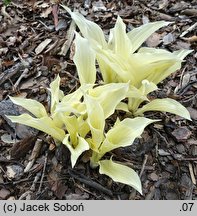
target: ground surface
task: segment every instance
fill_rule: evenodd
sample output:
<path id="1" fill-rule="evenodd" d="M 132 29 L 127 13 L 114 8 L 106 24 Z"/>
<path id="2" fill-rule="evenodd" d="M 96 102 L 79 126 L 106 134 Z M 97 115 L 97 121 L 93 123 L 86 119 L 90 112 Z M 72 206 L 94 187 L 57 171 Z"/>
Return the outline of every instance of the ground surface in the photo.
<path id="1" fill-rule="evenodd" d="M 110 178 L 99 174 L 97 170 L 91 170 L 85 156 L 81 158 L 75 168 L 71 170 L 69 152 L 62 144 L 58 149 L 49 137 L 30 128 L 19 125 L 15 125 L 8 121 L 4 115 L 8 114 L 17 115 L 24 111 L 10 102 L 7 96 L 23 96 L 37 100 L 47 105 L 49 99 L 47 95 L 47 89 L 57 73 L 61 75 L 61 88 L 66 93 L 71 92 L 79 86 L 75 68 L 72 61 L 73 52 L 72 37 L 74 29 L 70 24 L 70 19 L 64 10 L 60 9 L 58 15 L 58 20 L 53 17 L 50 1 L 35 0 L 25 1 L 15 0 L 5 8 L 0 1 L 0 119 L 0 199 L 111 199 L 153 199 L 157 200 L 168 199 L 197 199 L 196 181 L 197 175 L 197 70 L 197 41 L 196 37 L 197 29 L 195 25 L 197 21 L 197 0 L 191 0 L 176 1 L 172 0 L 104 1 L 93 1 L 89 0 L 83 1 L 60 1 L 73 9 L 77 9 L 89 19 L 99 23 L 107 33 L 113 26 L 118 14 L 122 17 L 129 29 L 150 21 L 163 20 L 173 22 L 169 26 L 162 29 L 150 37 L 146 42 L 146 46 L 164 48 L 171 51 L 179 49 L 193 49 L 192 53 L 187 57 L 180 70 L 175 73 L 159 85 L 160 89 L 154 95 L 160 98 L 169 97 L 182 103 L 191 112 L 192 122 L 187 121 L 179 117 L 169 114 L 153 113 L 151 117 L 157 116 L 163 120 L 162 124 L 147 127 L 141 139 L 135 141 L 132 147 L 117 150 L 112 153 L 118 160 L 133 168 L 140 174 L 143 187 L 143 196 L 127 186 L 113 182 Z M 58 25 L 53 25 L 58 21 Z"/>

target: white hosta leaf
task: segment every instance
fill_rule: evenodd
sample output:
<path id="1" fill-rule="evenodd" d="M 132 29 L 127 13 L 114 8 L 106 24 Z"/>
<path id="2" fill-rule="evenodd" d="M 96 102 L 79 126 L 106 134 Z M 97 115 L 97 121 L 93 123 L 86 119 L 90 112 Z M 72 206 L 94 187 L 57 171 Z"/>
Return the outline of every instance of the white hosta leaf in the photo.
<path id="1" fill-rule="evenodd" d="M 103 109 L 104 113 L 105 119 L 109 117 L 109 116 L 113 114 L 117 106 L 120 102 L 121 100 L 125 99 L 126 96 L 129 88 L 129 83 L 112 83 L 108 84 L 94 88 L 89 90 L 89 95 L 93 96 L 99 103 Z"/>
<path id="2" fill-rule="evenodd" d="M 131 42 L 132 46 L 132 50 L 129 50 L 133 53 L 144 43 L 149 36 L 160 28 L 165 26 L 169 24 L 169 22 L 159 21 L 158 22 L 154 22 L 145 24 L 137 28 L 135 28 L 129 32 L 127 34 Z"/>
<path id="3" fill-rule="evenodd" d="M 28 114 L 23 114 L 19 116 L 7 116 L 12 122 L 17 123 L 23 124 L 34 128 L 44 132 L 47 134 L 51 135 L 54 138 L 60 141 L 64 140 L 65 134 L 64 130 L 61 129 L 57 127 L 53 121 L 50 117 L 34 118 Z"/>
<path id="4" fill-rule="evenodd" d="M 60 102 L 56 107 L 55 112 L 63 112 L 68 113 L 68 116 L 70 112 L 71 114 L 71 112 L 75 114 L 79 114 L 80 113 L 79 110 L 78 110 L 75 108 L 74 107 L 79 105 L 79 102 L 73 102 L 72 104 L 68 102 Z"/>
<path id="5" fill-rule="evenodd" d="M 157 85 L 152 82 L 150 82 L 147 80 L 143 80 L 142 83 L 142 85 L 140 89 L 139 89 L 142 95 L 147 96 L 149 93 L 154 91 L 158 89 Z"/>
<path id="6" fill-rule="evenodd" d="M 140 88 L 139 88 L 137 93 L 136 94 L 136 90 L 137 89 L 133 88 L 134 90 L 132 93 L 132 89 L 130 86 L 130 94 L 131 96 L 129 97 L 128 104 L 129 109 L 132 113 L 136 111 L 141 103 L 144 101 L 149 101 L 149 99 L 147 97 L 148 94 L 153 91 L 157 90 L 157 86 L 153 83 L 148 81 L 149 80 L 143 80 Z M 133 92 L 136 95 L 132 95 Z"/>
<path id="7" fill-rule="evenodd" d="M 99 171 L 100 174 L 104 174 L 108 176 L 114 180 L 112 181 L 118 182 L 129 185 L 130 186 L 137 190 L 141 195 L 142 193 L 142 188 L 140 179 L 137 173 L 132 169 L 128 167 L 114 162 L 110 159 L 111 160 L 102 160 L 98 162 L 100 166 Z"/>
<path id="8" fill-rule="evenodd" d="M 63 97 L 64 96 L 63 92 L 59 89 L 60 83 L 60 78 L 58 74 L 56 78 L 52 83 L 51 81 L 50 88 L 51 89 L 49 89 L 51 93 L 51 113 L 53 113 L 56 107 L 56 106 L 60 101 Z"/>
<path id="9" fill-rule="evenodd" d="M 86 19 L 84 16 L 77 12 L 73 12 L 67 7 L 63 5 L 61 6 L 71 15 L 72 19 L 73 19 L 80 30 L 83 36 L 89 40 L 94 46 L 101 46 L 104 48 L 108 47 L 107 46 L 107 44 L 105 40 L 105 37 L 101 28 L 95 23 Z"/>
<path id="10" fill-rule="evenodd" d="M 50 117 L 53 121 L 55 125 L 59 128 L 63 128 L 64 124 L 63 120 L 62 119 L 62 115 L 64 115 L 60 112 L 54 112 Z"/>
<path id="11" fill-rule="evenodd" d="M 35 116 L 38 118 L 45 117 L 43 116 L 48 116 L 48 115 L 45 108 L 42 104 L 37 101 L 32 99 L 28 99 L 19 97 L 13 97 L 9 96 L 9 97 L 13 103 L 17 104 L 17 105 L 21 106 L 30 112 Z"/>
<path id="12" fill-rule="evenodd" d="M 81 86 L 76 90 L 72 93 L 68 94 L 69 95 L 64 96 L 61 102 L 64 103 L 69 104 L 69 102 L 71 107 L 73 103 L 78 103 L 82 97 L 84 93 L 86 93 L 89 89 L 93 88 L 94 84 L 85 84 Z"/>
<path id="13" fill-rule="evenodd" d="M 178 102 L 174 100 L 169 98 L 164 98 L 166 99 L 157 99 L 153 100 L 139 109 L 135 112 L 135 115 L 141 115 L 145 112 L 150 111 L 155 111 L 168 112 L 172 113 L 176 115 L 178 115 L 189 120 L 191 120 L 190 115 L 187 109 L 182 105 Z"/>
<path id="14" fill-rule="evenodd" d="M 75 115 L 69 116 L 63 116 L 62 114 L 62 119 L 65 125 L 66 129 L 68 132 L 70 136 L 70 140 L 71 140 L 73 146 L 76 147 L 77 143 L 78 127 L 77 117 Z"/>
<path id="15" fill-rule="evenodd" d="M 193 50 L 189 50 L 181 49 L 182 50 L 174 51 L 173 54 L 174 54 L 182 60 L 189 54 L 192 52 L 193 52 Z"/>
<path id="16" fill-rule="evenodd" d="M 105 123 L 104 113 L 102 108 L 98 101 L 94 98 L 90 96 L 86 95 L 84 95 L 85 104 L 86 104 L 88 118 L 87 121 L 91 130 L 92 138 L 92 140 L 95 146 L 95 150 L 98 149 L 99 146 L 103 139 L 103 134 Z"/>
<path id="17" fill-rule="evenodd" d="M 85 114 L 86 110 L 85 104 L 81 102 L 81 99 L 84 94 L 90 89 L 93 88 L 94 84 L 85 84 L 81 86 L 76 90 L 74 92 L 63 97 L 62 101 L 58 104 L 55 111 L 58 112 L 64 112 L 69 113 L 73 112 L 75 114 L 81 114 L 81 115 Z"/>
<path id="18" fill-rule="evenodd" d="M 132 145 L 133 141 L 143 133 L 145 127 L 150 124 L 159 120 L 152 120 L 147 118 L 141 117 L 137 117 L 133 119 L 130 119 L 128 118 L 118 123 L 111 129 L 107 132 L 106 137 L 99 149 L 100 153 L 100 158 L 106 153 L 114 149 L 121 147 Z"/>
<path id="19" fill-rule="evenodd" d="M 96 79 L 96 75 L 95 58 L 96 55 L 92 48 L 91 48 L 89 43 L 87 39 L 82 38 L 78 33 L 76 33 L 75 46 L 75 54 L 73 60 L 77 68 L 79 78 L 81 85 L 91 83 L 89 84 L 94 84 Z"/>
<path id="20" fill-rule="evenodd" d="M 134 66 L 135 68 L 139 73 L 138 77 L 137 77 L 139 81 L 138 82 L 142 80 L 142 79 L 146 79 L 156 84 L 157 84 L 163 80 L 167 77 L 172 73 L 181 68 L 181 63 L 186 56 L 193 51 L 189 50 L 182 50 L 176 51 L 172 53 L 168 51 L 160 49 L 157 49 L 144 47 L 139 49 L 138 53 L 134 53 L 130 59 L 131 66 Z M 139 61 L 140 58 L 140 63 Z"/>
<path id="21" fill-rule="evenodd" d="M 90 130 L 90 127 L 87 121 L 88 120 L 84 120 L 82 115 L 80 116 L 79 116 L 77 120 L 78 122 L 78 132 L 80 136 L 85 138 L 87 134 Z"/>
<path id="22" fill-rule="evenodd" d="M 175 65 L 178 61 L 180 65 L 181 60 L 179 59 L 171 53 L 170 52 L 156 51 L 155 52 L 149 53 L 134 53 L 130 58 L 128 62 L 129 66 L 129 67 L 128 71 L 132 71 L 131 72 L 135 78 L 136 79 L 132 79 L 133 82 L 131 82 L 132 85 L 138 88 L 140 88 L 142 80 L 147 80 L 156 84 L 159 83 L 154 81 L 158 79 L 162 80 L 164 77 L 167 78 L 162 74 L 166 74 L 167 71 L 174 65 Z"/>
<path id="23" fill-rule="evenodd" d="M 99 65 L 100 71 L 102 72 L 102 76 L 104 83 L 109 83 L 116 82 L 118 81 L 117 76 L 117 75 L 114 71 L 110 65 L 106 64 L 106 61 L 99 57 L 99 55 L 97 55 L 97 61 Z"/>
<path id="24" fill-rule="evenodd" d="M 105 50 L 103 49 L 97 53 L 97 58 L 102 61 L 102 63 L 103 69 L 106 65 L 105 71 L 109 70 L 109 66 L 112 74 L 112 70 L 115 75 L 114 77 L 116 79 L 112 82 L 118 81 L 127 83 L 129 81 L 131 81 L 131 85 L 135 78 L 135 70 L 131 68 L 128 60 L 126 59 L 121 55 L 117 53 L 116 54 L 114 53 L 110 50 Z M 139 60 L 138 61 L 139 63 Z M 102 74 L 102 71 L 101 72 Z"/>
<path id="25" fill-rule="evenodd" d="M 132 48 L 130 40 L 127 34 L 126 33 L 126 26 L 123 22 L 121 18 L 118 16 L 115 26 L 111 31 L 110 33 L 111 35 L 109 37 L 111 41 L 109 41 L 109 45 L 112 50 L 114 50 L 114 52 L 124 56 L 126 58 L 128 57 L 130 53 Z"/>
<path id="26" fill-rule="evenodd" d="M 89 145 L 84 138 L 83 138 L 79 136 L 78 137 L 78 143 L 75 148 L 72 145 L 69 141 L 69 135 L 67 134 L 64 139 L 63 141 L 63 145 L 64 143 L 68 148 L 71 154 L 71 160 L 72 168 L 74 167 L 77 161 L 77 160 L 81 154 L 85 151 L 89 149 Z"/>
<path id="27" fill-rule="evenodd" d="M 120 110 L 125 112 L 129 112 L 128 105 L 127 103 L 121 102 L 116 106 L 116 110 Z"/>

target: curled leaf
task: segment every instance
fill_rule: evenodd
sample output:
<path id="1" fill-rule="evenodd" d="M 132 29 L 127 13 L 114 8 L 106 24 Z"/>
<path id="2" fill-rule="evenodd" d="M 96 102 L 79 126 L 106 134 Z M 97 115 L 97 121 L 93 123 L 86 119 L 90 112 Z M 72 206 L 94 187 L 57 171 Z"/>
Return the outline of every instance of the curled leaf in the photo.
<path id="1" fill-rule="evenodd" d="M 141 195 L 142 193 L 142 188 L 140 179 L 137 173 L 132 169 L 126 166 L 113 162 L 111 158 L 110 160 L 102 160 L 98 162 L 100 166 L 99 171 L 100 174 L 104 174 L 108 176 L 114 180 L 112 181 L 118 182 L 129 185 L 130 186 L 137 190 Z"/>
<path id="2" fill-rule="evenodd" d="M 78 143 L 75 148 L 72 146 L 72 142 L 71 144 L 69 140 L 69 135 L 67 134 L 64 139 L 63 141 L 63 145 L 64 143 L 68 148 L 70 150 L 71 156 L 71 161 L 72 167 L 74 167 L 76 163 L 79 156 L 85 151 L 89 149 L 89 145 L 84 138 L 83 138 L 79 136 L 78 137 Z"/>
<path id="3" fill-rule="evenodd" d="M 157 99 L 153 100 L 147 104 L 143 106 L 144 107 L 138 109 L 135 113 L 135 115 L 141 115 L 145 112 L 150 111 L 158 111 L 169 112 L 187 119 L 190 120 L 191 120 L 189 112 L 185 107 L 178 102 L 174 100 L 169 98 L 164 98 L 166 99 Z"/>
<path id="4" fill-rule="evenodd" d="M 9 96 L 9 97 L 13 103 L 17 104 L 17 105 L 21 106 L 30 112 L 35 116 L 38 118 L 45 117 L 43 116 L 48 116 L 45 108 L 42 104 L 37 101 L 32 99 L 28 99 L 19 97 L 13 97 Z"/>
<path id="5" fill-rule="evenodd" d="M 40 118 L 34 118 L 28 114 L 23 114 L 19 116 L 7 116 L 5 117 L 9 118 L 12 122 L 17 123 L 23 124 L 34 128 L 44 132 L 47 134 L 51 135 L 54 138 L 60 141 L 64 140 L 65 134 L 64 130 L 61 129 L 57 127 L 51 118 L 47 116 Z"/>
<path id="6" fill-rule="evenodd" d="M 159 120 L 152 120 L 147 118 L 141 117 L 137 117 L 133 119 L 131 119 L 127 118 L 120 122 L 117 122 L 114 127 L 107 132 L 106 137 L 99 149 L 100 152 L 99 153 L 100 158 L 106 153 L 114 149 L 131 145 L 135 139 L 141 135 L 144 130 L 145 127 L 150 124 Z"/>

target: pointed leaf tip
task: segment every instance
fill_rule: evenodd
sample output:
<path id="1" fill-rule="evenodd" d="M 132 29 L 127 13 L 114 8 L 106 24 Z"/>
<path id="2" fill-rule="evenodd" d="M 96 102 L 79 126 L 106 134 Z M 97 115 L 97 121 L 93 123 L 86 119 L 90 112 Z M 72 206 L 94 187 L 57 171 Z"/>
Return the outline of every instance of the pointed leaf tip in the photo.
<path id="1" fill-rule="evenodd" d="M 137 190 L 141 195 L 142 193 L 142 187 L 140 179 L 137 173 L 132 169 L 126 166 L 122 165 L 118 163 L 113 162 L 111 158 L 110 160 L 102 160 L 98 162 L 100 166 L 99 171 L 100 174 L 104 174 L 108 176 L 114 180 L 116 182 L 118 182 L 129 185 L 130 186 Z"/>

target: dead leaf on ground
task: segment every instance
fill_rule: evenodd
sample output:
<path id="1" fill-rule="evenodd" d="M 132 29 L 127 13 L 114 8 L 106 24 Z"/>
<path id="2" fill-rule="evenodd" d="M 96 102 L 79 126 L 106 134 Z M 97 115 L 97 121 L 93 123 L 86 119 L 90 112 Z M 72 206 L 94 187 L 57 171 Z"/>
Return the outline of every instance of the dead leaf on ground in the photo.
<path id="1" fill-rule="evenodd" d="M 39 54 L 51 43 L 52 39 L 46 38 L 48 39 L 46 39 L 39 44 L 35 50 L 35 53 L 38 55 Z"/>

